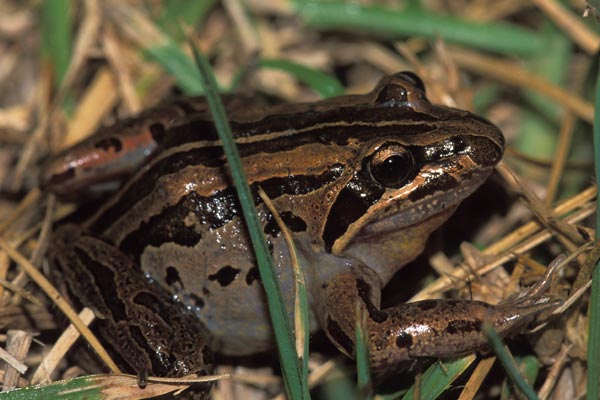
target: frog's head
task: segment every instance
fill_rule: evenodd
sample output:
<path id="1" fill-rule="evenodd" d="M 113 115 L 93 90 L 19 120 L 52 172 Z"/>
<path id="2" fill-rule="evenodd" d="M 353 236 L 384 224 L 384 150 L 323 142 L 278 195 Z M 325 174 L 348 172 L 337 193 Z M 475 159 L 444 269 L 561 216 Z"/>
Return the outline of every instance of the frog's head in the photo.
<path id="1" fill-rule="evenodd" d="M 400 73 L 383 79 L 371 94 L 378 121 L 386 121 L 377 126 L 379 133 L 363 143 L 357 158 L 353 175 L 339 192 L 331 207 L 323 233 L 324 244 L 333 254 L 360 260 L 380 271 L 380 275 L 385 276 L 386 268 L 396 269 L 413 259 L 420 253 L 429 234 L 448 218 L 463 199 L 470 195 L 485 181 L 501 158 L 504 147 L 504 139 L 499 129 L 486 120 L 464 111 L 433 105 L 426 99 L 423 85 L 417 76 L 409 73 Z"/>

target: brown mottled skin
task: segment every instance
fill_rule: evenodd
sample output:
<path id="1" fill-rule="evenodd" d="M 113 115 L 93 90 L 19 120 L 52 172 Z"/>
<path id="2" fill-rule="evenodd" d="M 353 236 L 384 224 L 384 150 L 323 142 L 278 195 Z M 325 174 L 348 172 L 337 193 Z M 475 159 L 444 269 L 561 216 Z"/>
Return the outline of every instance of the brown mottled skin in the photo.
<path id="1" fill-rule="evenodd" d="M 536 301 L 495 306 L 473 301 L 441 300 L 402 304 L 381 311 L 379 304 L 380 292 L 397 270 L 420 254 L 430 233 L 442 224 L 460 203 L 486 179 L 502 156 L 504 140 L 500 131 L 489 122 L 467 112 L 433 105 L 426 99 L 423 85 L 413 74 L 401 73 L 383 78 L 371 93 L 296 105 L 285 104 L 273 107 L 236 107 L 229 116 L 252 190 L 263 187 L 293 233 L 303 267 L 311 304 L 312 329 L 321 328 L 341 351 L 353 356 L 356 303 L 366 311 L 372 369 L 377 376 L 393 374 L 421 360 L 436 357 L 452 357 L 480 349 L 486 343 L 480 331 L 481 322 L 490 321 L 504 335 L 527 324 L 540 307 Z M 181 112 L 161 113 L 153 121 L 152 113 L 116 126 L 111 148 L 106 148 L 106 129 L 100 145 L 91 139 L 72 150 L 77 156 L 91 152 L 119 164 L 128 158 L 128 145 L 118 143 L 120 128 L 131 134 L 139 124 L 141 138 L 153 134 L 149 149 L 161 149 L 147 161 L 134 160 L 139 171 L 86 222 L 60 227 L 51 245 L 50 258 L 62 272 L 73 296 L 96 311 L 106 339 L 133 372 L 178 376 L 190 372 L 208 373 L 210 361 L 208 347 L 225 354 L 240 355 L 269 350 L 273 345 L 273 336 L 260 278 L 211 120 L 202 106 L 186 107 L 180 101 Z M 289 316 L 293 318 L 293 275 L 287 247 L 267 208 L 256 198 L 256 206 L 273 255 Z M 65 153 L 51 161 L 41 183 L 52 191 L 64 193 L 64 187 L 78 191 L 89 184 L 90 171 L 80 172 Z M 113 170 L 100 170 L 100 181 L 111 181 Z M 164 115 L 181 117 L 164 120 Z"/>

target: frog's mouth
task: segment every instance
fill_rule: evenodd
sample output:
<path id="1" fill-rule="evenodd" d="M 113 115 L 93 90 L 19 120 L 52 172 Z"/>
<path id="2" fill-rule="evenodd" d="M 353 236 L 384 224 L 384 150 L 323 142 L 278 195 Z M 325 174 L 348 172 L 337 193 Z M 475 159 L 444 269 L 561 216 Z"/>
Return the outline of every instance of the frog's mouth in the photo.
<path id="1" fill-rule="evenodd" d="M 445 175 L 439 178 L 438 186 L 440 189 L 427 193 L 412 201 L 400 201 L 392 195 L 387 199 L 381 200 L 388 203 L 387 207 L 383 207 L 381 213 L 363 226 L 360 232 L 361 236 L 381 235 L 387 232 L 404 229 L 440 214 L 451 214 L 462 201 L 476 191 L 494 170 L 490 167 L 471 172 L 457 179 Z"/>
<path id="2" fill-rule="evenodd" d="M 339 241 L 334 244 L 332 253 L 345 258 L 357 260 L 376 271 L 384 284 L 391 278 L 391 274 L 414 259 L 422 252 L 429 235 L 449 218 L 461 202 L 475 191 L 486 179 L 492 171 L 492 167 L 473 172 L 448 190 L 434 192 L 416 201 L 402 204 L 392 203 L 383 215 L 379 215 L 366 223 L 350 237 L 343 238 L 346 242 Z"/>
<path id="3" fill-rule="evenodd" d="M 370 208 L 369 212 L 349 226 L 348 230 L 332 246 L 332 254 L 342 254 L 348 246 L 360 242 L 375 243 L 385 236 L 401 231 L 407 231 L 418 225 L 426 225 L 423 221 L 432 220 L 437 221 L 426 234 L 427 235 L 447 219 L 464 199 L 469 196 L 486 180 L 493 170 L 494 164 L 483 166 L 479 163 L 475 169 L 472 159 L 467 156 L 461 156 L 439 163 L 434 163 L 424 166 L 412 182 L 401 189 L 386 191 L 377 203 Z"/>

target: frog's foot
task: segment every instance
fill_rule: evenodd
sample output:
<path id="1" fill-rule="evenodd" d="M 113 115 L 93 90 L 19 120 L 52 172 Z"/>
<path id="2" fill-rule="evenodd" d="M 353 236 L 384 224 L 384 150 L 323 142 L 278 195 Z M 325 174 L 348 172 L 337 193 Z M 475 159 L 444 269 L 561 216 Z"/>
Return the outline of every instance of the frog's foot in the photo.
<path id="1" fill-rule="evenodd" d="M 175 303 L 167 291 L 149 280 L 135 263 L 115 246 L 75 226 L 67 225 L 59 228 L 48 257 L 66 280 L 71 297 L 94 310 L 98 319 L 97 323 L 105 342 L 115 350 L 113 354 L 127 372 L 145 375 L 179 377 L 191 374 L 209 375 L 212 371 L 211 335 L 200 321 L 180 304 Z M 203 384 L 193 395 L 201 399 L 210 389 L 210 384 Z"/>
<path id="2" fill-rule="evenodd" d="M 377 306 L 377 299 L 379 288 L 375 279 L 369 280 L 355 273 L 349 272 L 337 276 L 319 292 L 321 306 L 317 310 L 322 326 L 331 340 L 344 352 L 350 356 L 354 355 L 356 312 L 356 302 L 367 314 L 367 327 L 372 373 L 380 377 L 400 372 L 432 358 L 452 358 L 488 348 L 488 342 L 482 331 L 482 325 L 486 322 L 491 324 L 499 334 L 503 337 L 522 329 L 540 312 L 556 305 L 550 296 L 544 296 L 537 292 L 532 298 L 520 297 L 514 302 L 507 302 L 496 306 L 479 301 L 457 300 L 428 300 L 405 304 L 381 310 Z"/>

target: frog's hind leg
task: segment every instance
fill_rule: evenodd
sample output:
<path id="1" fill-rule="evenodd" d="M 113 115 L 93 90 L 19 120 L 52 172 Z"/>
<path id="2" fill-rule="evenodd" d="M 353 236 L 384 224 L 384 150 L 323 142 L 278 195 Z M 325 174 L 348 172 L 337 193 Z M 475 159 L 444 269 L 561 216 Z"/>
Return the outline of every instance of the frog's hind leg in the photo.
<path id="1" fill-rule="evenodd" d="M 175 303 L 166 290 L 147 279 L 135 263 L 112 244 L 73 225 L 67 225 L 60 228 L 53 237 L 53 242 L 49 251 L 49 259 L 65 280 L 71 296 L 84 305 L 93 309 L 98 319 L 97 323 L 104 339 L 114 349 L 127 371 L 142 375 L 179 377 L 191 374 L 208 375 L 212 372 L 212 362 L 211 335 L 200 321 L 180 304 Z M 209 392 L 211 385 L 202 385 L 199 391 Z"/>
<path id="2" fill-rule="evenodd" d="M 429 300 L 400 305 L 381 310 L 378 306 L 380 287 L 378 279 L 366 268 L 341 273 L 319 286 L 321 290 L 314 294 L 318 298 L 316 311 L 322 327 L 328 336 L 340 350 L 353 358 L 355 341 L 356 307 L 357 302 L 367 316 L 367 333 L 372 372 L 375 376 L 382 377 L 408 369 L 432 358 L 452 358 L 487 348 L 487 341 L 482 331 L 482 324 L 489 321 L 502 337 L 525 327 L 537 313 L 555 304 L 547 298 L 529 301 L 509 302 L 496 306 L 483 302 L 463 300 Z"/>

